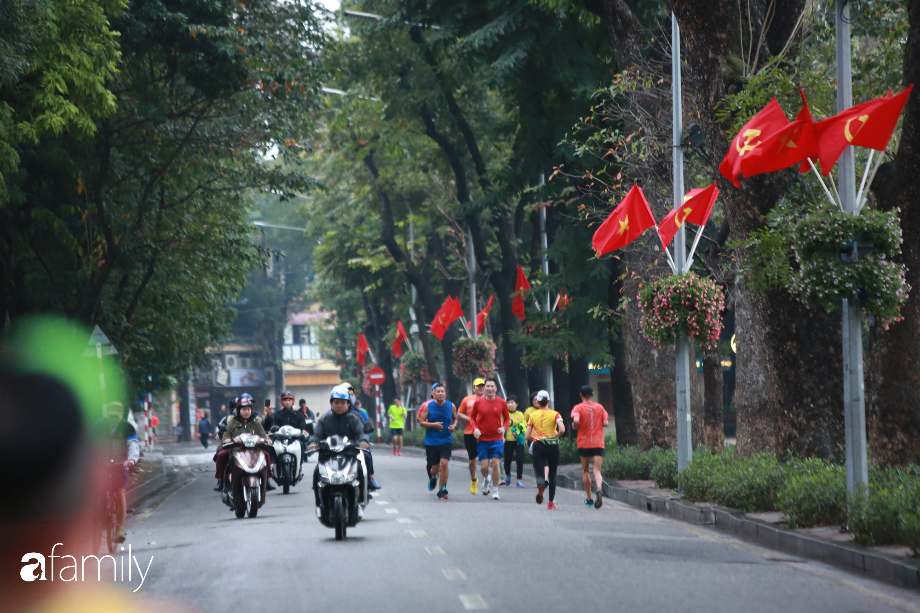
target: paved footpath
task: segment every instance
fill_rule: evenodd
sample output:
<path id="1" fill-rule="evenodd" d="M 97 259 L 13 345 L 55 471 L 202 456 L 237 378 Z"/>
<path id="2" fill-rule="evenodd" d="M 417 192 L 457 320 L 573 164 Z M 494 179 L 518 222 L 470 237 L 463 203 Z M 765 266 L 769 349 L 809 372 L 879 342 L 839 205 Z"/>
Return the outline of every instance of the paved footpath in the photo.
<path id="1" fill-rule="evenodd" d="M 197 477 L 170 497 L 133 519 L 128 532 L 134 555 L 143 561 L 155 556 L 140 594 L 170 598 L 203 612 L 223 612 L 254 604 L 261 610 L 279 612 L 363 610 L 399 613 L 479 610 L 514 611 L 601 611 L 862 613 L 904 611 L 920 613 L 920 593 L 867 580 L 823 564 L 747 544 L 713 530 L 674 522 L 608 500 L 600 510 L 583 507 L 583 493 L 559 489 L 556 512 L 535 503 L 532 482 L 524 489 L 500 487 L 501 501 L 469 493 L 468 471 L 453 462 L 449 501 L 439 501 L 427 489 L 422 457 L 393 457 L 384 446 L 375 448 L 376 475 L 384 488 L 368 508 L 365 518 L 342 543 L 315 519 L 311 490 L 302 483 L 286 496 L 273 491 L 256 519 L 237 520 L 213 491 L 211 449 L 166 457 L 167 462 Z M 224 561 L 228 580 L 209 582 L 209 569 Z"/>

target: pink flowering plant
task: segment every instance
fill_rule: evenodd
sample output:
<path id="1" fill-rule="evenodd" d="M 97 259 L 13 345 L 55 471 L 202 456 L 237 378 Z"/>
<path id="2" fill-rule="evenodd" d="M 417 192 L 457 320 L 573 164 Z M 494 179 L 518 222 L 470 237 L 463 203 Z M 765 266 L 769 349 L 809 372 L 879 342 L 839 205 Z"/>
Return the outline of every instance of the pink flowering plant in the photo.
<path id="1" fill-rule="evenodd" d="M 495 371 L 494 363 L 496 350 L 495 344 L 488 337 L 480 337 L 479 339 L 463 338 L 454 343 L 452 352 L 453 360 L 453 374 L 463 380 L 472 375 L 485 377 L 494 375 Z"/>
<path id="2" fill-rule="evenodd" d="M 722 327 L 721 313 L 724 309 L 724 294 L 714 281 L 689 273 L 684 275 L 661 277 L 643 286 L 637 298 L 642 314 L 640 328 L 643 335 L 657 345 L 673 344 L 677 337 L 689 337 L 705 348 L 716 348 Z"/>
<path id="3" fill-rule="evenodd" d="M 906 300 L 910 288 L 906 281 L 905 267 L 887 258 L 900 254 L 903 239 L 896 212 L 866 211 L 859 215 L 847 214 L 835 209 L 824 208 L 803 218 L 795 227 L 793 234 L 793 250 L 799 266 L 792 276 L 790 289 L 806 304 L 830 313 L 840 309 L 843 299 L 858 297 L 865 312 L 875 317 L 878 324 L 886 328 L 891 324 L 902 319 L 900 310 Z M 855 244 L 858 257 L 853 257 L 852 248 Z"/>
<path id="4" fill-rule="evenodd" d="M 362 368 L 361 386 L 364 394 L 369 396 L 374 394 L 374 385 L 370 382 L 369 374 L 371 370 L 377 367 L 377 365 L 368 361 Z"/>
<path id="5" fill-rule="evenodd" d="M 427 363 L 424 355 L 413 352 L 409 352 L 401 358 L 400 371 L 400 384 L 405 390 L 415 383 L 421 381 L 426 382 L 430 382 L 430 376 L 428 372 Z"/>

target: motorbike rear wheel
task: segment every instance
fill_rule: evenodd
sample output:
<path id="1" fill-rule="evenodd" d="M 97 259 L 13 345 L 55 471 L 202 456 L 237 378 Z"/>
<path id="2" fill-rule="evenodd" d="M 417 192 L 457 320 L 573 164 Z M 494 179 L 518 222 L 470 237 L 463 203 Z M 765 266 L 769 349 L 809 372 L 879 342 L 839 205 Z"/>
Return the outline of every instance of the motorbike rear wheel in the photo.
<path id="1" fill-rule="evenodd" d="M 259 505 L 257 500 L 259 493 L 259 486 L 252 486 L 248 488 L 249 490 L 249 494 L 246 501 L 246 510 L 249 518 L 254 518 L 257 516 Z"/>
<path id="2" fill-rule="evenodd" d="M 333 522 L 335 529 L 335 537 L 337 541 L 343 540 L 346 536 L 346 526 L 347 518 L 346 518 L 344 501 L 342 495 L 338 495 L 334 497 L 333 508 Z"/>

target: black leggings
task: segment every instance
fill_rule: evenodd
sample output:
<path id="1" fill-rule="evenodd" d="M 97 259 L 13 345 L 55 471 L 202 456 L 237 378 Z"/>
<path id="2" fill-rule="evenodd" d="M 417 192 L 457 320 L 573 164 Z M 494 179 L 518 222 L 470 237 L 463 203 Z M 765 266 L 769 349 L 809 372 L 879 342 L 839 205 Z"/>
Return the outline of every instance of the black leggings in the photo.
<path id="1" fill-rule="evenodd" d="M 512 461 L 517 460 L 517 480 L 519 481 L 523 478 L 524 455 L 524 446 L 519 444 L 515 441 L 506 441 L 504 448 L 504 464 L 506 477 L 510 480 Z"/>
<path id="2" fill-rule="evenodd" d="M 533 461 L 538 485 L 544 484 L 544 467 L 548 465 L 549 469 L 549 502 L 554 501 L 556 486 L 556 477 L 560 454 L 559 444 L 546 444 L 542 441 L 536 441 L 533 445 Z"/>

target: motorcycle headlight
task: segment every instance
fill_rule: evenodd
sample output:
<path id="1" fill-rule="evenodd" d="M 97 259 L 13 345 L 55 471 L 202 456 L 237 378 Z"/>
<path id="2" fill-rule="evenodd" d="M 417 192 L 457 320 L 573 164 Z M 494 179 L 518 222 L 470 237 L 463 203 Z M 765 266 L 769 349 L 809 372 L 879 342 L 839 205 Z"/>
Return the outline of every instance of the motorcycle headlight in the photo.
<path id="1" fill-rule="evenodd" d="M 340 473 L 336 473 L 330 478 L 330 482 L 334 485 L 340 485 L 344 484 L 348 480 L 344 474 Z"/>

